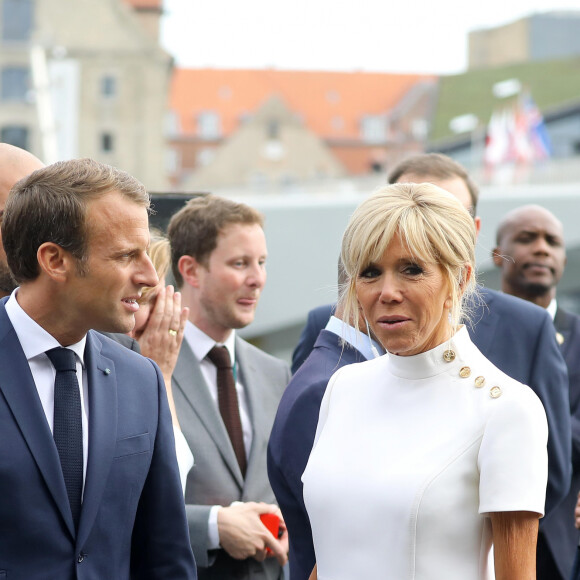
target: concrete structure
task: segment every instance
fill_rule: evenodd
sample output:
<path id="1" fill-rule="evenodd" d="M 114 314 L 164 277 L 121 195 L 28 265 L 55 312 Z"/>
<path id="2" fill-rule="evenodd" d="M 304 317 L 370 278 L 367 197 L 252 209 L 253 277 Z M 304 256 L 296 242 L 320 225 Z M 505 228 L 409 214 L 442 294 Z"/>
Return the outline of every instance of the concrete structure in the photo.
<path id="1" fill-rule="evenodd" d="M 489 68 L 531 61 L 554 60 L 580 55 L 580 11 L 553 11 L 529 16 L 499 27 L 476 30 L 469 33 L 468 69 Z"/>
<path id="2" fill-rule="evenodd" d="M 131 0 L 141 7 L 138 13 L 129 1 L 103 0 L 96 2 L 72 0 L 0 0 L 2 20 L 0 60 L 0 138 L 29 150 L 45 161 L 88 156 L 128 171 L 142 181 L 148 188 L 159 189 L 166 185 L 164 124 L 172 60 L 160 47 L 154 35 L 155 24 L 158 20 L 161 1 L 149 0 L 146 11 L 142 6 L 145 0 Z"/>

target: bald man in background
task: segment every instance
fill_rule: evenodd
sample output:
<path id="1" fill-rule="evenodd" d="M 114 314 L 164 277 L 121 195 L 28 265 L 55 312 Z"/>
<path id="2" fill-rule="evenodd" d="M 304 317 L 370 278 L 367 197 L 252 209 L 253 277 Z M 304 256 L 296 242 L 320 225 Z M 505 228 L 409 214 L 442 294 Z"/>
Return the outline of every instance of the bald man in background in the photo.
<path id="1" fill-rule="evenodd" d="M 4 209 L 10 190 L 14 184 L 34 171 L 45 166 L 39 159 L 27 151 L 5 143 L 0 143 L 0 229 L 1 226 Z M 7 263 L 2 241 L 0 235 L 0 298 L 7 296 L 16 288 L 15 284 L 10 274 Z"/>

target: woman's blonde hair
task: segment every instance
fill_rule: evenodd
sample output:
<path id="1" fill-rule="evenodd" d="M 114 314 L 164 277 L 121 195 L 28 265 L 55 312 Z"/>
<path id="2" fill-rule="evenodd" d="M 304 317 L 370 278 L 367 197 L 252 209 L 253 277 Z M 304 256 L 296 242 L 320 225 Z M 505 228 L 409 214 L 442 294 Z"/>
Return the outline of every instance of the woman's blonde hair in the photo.
<path id="1" fill-rule="evenodd" d="M 151 238 L 150 245 L 147 252 L 160 279 L 166 276 L 169 269 L 171 258 L 171 253 L 168 239 L 165 237 L 161 231 L 155 229 L 151 229 L 150 234 Z M 143 304 L 147 303 L 149 300 L 149 295 L 154 288 L 149 287 L 145 287 L 142 292 L 139 302 Z"/>
<path id="2" fill-rule="evenodd" d="M 344 320 L 350 320 L 355 329 L 359 327 L 359 306 L 356 293 L 356 281 L 369 265 L 380 261 L 393 237 L 397 235 L 415 258 L 421 261 L 440 265 L 449 283 L 452 299 L 450 314 L 452 328 L 470 314 L 465 311 L 465 298 L 475 291 L 475 253 L 476 231 L 473 219 L 460 202 L 450 193 L 430 183 L 416 184 L 401 183 L 381 187 L 359 205 L 352 216 L 343 236 L 341 252 L 341 259 L 348 279 L 339 292 L 339 301 L 344 311 Z M 469 268 L 471 266 L 471 276 L 467 276 Z"/>

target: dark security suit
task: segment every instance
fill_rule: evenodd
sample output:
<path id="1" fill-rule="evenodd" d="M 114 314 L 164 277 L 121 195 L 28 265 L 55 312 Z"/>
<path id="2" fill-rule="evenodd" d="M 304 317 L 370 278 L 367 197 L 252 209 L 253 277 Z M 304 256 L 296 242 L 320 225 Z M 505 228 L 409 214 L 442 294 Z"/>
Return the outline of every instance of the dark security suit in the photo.
<path id="1" fill-rule="evenodd" d="M 492 290 L 480 287 L 481 300 L 475 299 L 471 307 L 473 324 L 467 328 L 474 343 L 489 360 L 505 373 L 532 388 L 544 404 L 549 427 L 548 450 L 549 473 L 546 500 L 546 514 L 550 513 L 568 493 L 571 477 L 571 434 L 566 365 L 558 347 L 551 318 L 544 309 L 523 300 Z M 315 563 L 309 522 L 303 505 L 301 476 L 286 476 L 284 471 L 276 471 L 274 465 L 287 463 L 305 466 L 310 453 L 317 423 L 321 394 L 310 396 L 313 408 L 309 414 L 299 408 L 290 394 L 283 396 L 274 426 L 269 448 L 269 458 L 271 483 L 285 518 L 298 523 L 293 531 L 289 524 L 291 550 L 290 555 L 291 580 L 307 579 Z M 308 359 L 303 365 L 304 373 L 297 371 L 296 376 L 300 375 L 301 404 L 309 400 L 309 392 L 319 393 L 324 379 L 316 357 L 309 365 Z M 308 332 L 304 332 L 295 353 L 304 353 L 307 344 L 315 331 L 312 322 L 315 318 L 309 316 Z M 328 306 L 317 309 L 316 317 L 321 321 L 332 308 Z M 293 428 L 299 414 L 301 418 L 300 427 L 309 437 L 298 436 L 298 429 Z M 326 369 L 326 383 L 334 371 L 327 365 Z M 300 518 L 295 516 L 301 510 L 305 511 Z M 542 522 L 539 534 L 544 534 Z"/>
<path id="2" fill-rule="evenodd" d="M 538 580 L 567 580 L 570 576 L 580 534 L 574 525 L 574 511 L 580 486 L 580 316 L 566 311 L 558 307 L 554 320 L 555 327 L 560 336 L 560 348 L 567 365 L 569 380 L 569 394 L 572 428 L 572 461 L 573 469 L 572 482 L 569 492 L 560 504 L 542 522 L 543 536 L 540 540 L 538 548 Z"/>

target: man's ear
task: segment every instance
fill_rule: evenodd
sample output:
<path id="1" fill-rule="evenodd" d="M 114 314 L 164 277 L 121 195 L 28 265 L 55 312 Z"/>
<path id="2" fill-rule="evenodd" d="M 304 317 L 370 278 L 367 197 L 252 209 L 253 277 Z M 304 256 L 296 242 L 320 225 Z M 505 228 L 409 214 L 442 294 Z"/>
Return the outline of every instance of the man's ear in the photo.
<path id="1" fill-rule="evenodd" d="M 495 248 L 493 249 L 491 253 L 493 262 L 496 267 L 501 268 L 503 264 L 505 258 L 501 255 L 499 246 Z"/>
<path id="2" fill-rule="evenodd" d="M 199 287 L 199 277 L 200 269 L 204 267 L 193 256 L 187 255 L 182 255 L 178 261 L 178 269 L 185 283 L 193 287 Z"/>
<path id="3" fill-rule="evenodd" d="M 37 260 L 41 271 L 43 272 L 54 281 L 61 282 L 66 280 L 73 268 L 76 268 L 76 259 L 67 251 L 57 244 L 50 242 L 45 242 L 37 249 Z"/>

